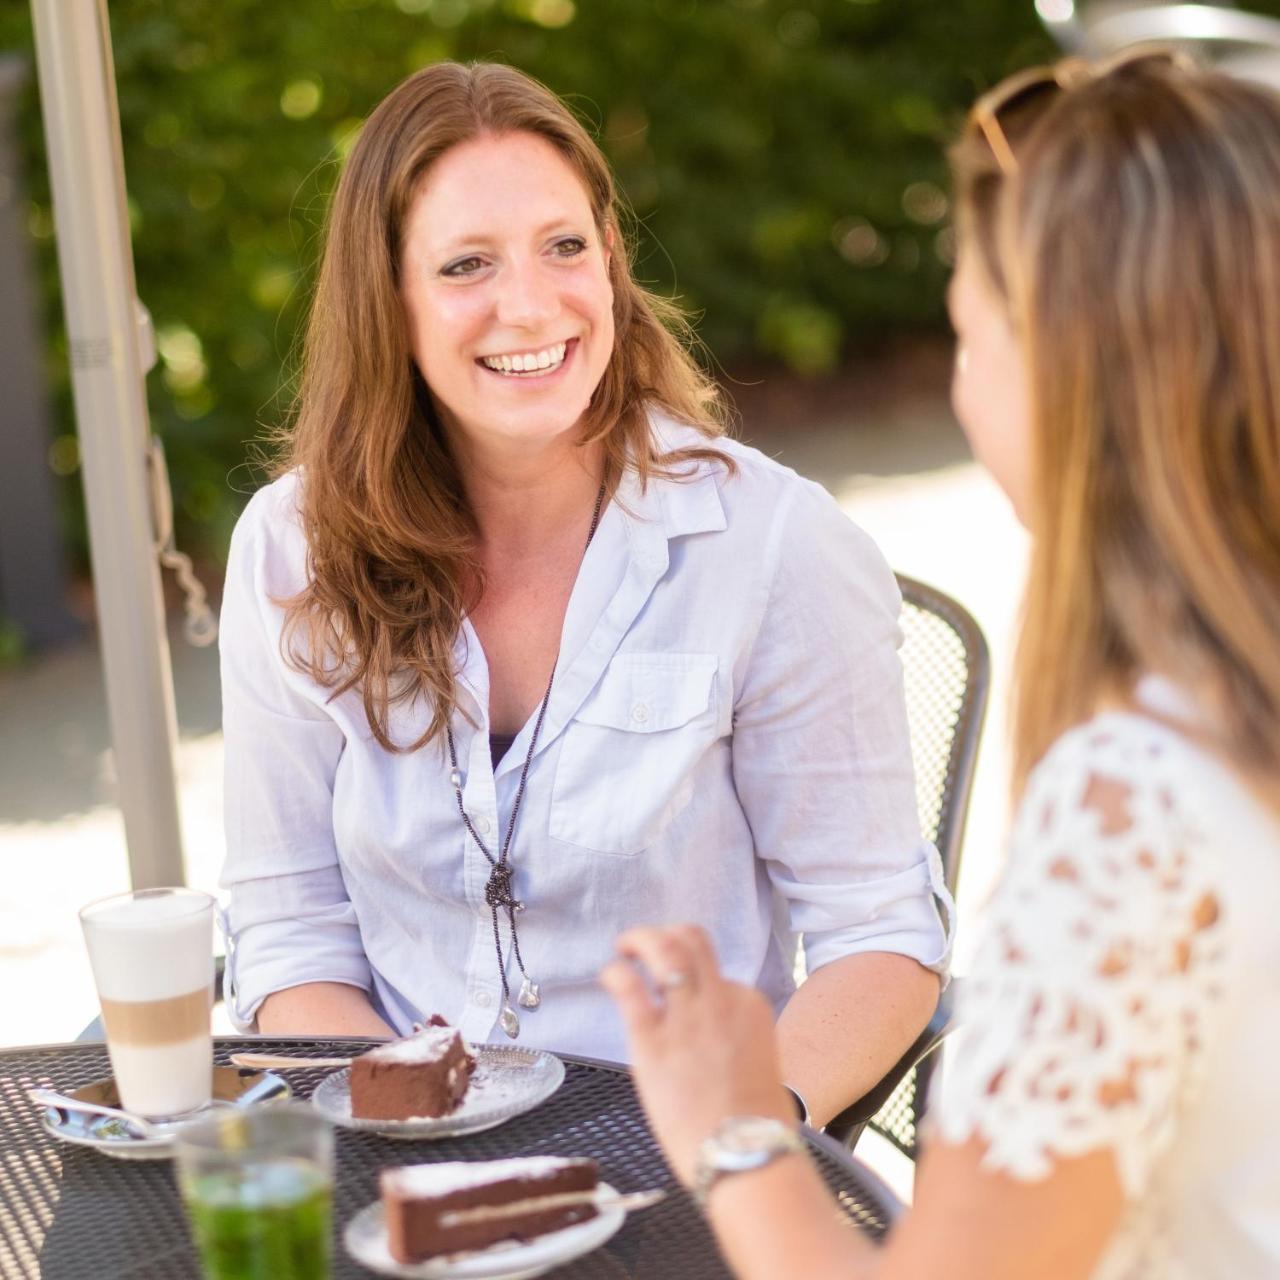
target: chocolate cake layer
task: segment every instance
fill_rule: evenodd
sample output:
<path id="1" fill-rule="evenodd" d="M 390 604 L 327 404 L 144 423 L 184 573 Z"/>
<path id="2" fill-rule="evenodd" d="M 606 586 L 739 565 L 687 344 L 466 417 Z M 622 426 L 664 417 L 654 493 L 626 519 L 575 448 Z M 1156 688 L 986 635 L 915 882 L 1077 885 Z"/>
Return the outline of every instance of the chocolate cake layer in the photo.
<path id="1" fill-rule="evenodd" d="M 352 1116 L 363 1119 L 402 1120 L 421 1117 L 435 1118 L 452 1113 L 465 1095 L 476 1060 L 457 1031 L 452 1028 L 432 1025 L 407 1038 L 383 1045 L 354 1059 L 350 1071 Z"/>
<path id="2" fill-rule="evenodd" d="M 414 1263 L 440 1255 L 484 1248 L 500 1241 L 524 1241 L 597 1216 L 596 1206 L 581 1197 L 596 1190 L 599 1170 L 594 1160 L 543 1156 L 484 1162 L 447 1162 L 385 1169 L 380 1180 L 390 1251 L 399 1262 Z"/>

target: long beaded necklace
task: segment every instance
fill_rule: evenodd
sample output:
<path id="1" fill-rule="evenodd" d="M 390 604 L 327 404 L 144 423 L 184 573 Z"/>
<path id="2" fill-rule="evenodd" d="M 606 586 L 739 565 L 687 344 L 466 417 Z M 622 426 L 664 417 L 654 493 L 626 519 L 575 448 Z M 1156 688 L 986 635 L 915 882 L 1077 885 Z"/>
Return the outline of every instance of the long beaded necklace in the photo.
<path id="1" fill-rule="evenodd" d="M 503 992 L 503 1005 L 499 1020 L 503 1031 L 512 1039 L 519 1037 L 520 1019 L 511 1004 L 510 989 L 503 960 L 499 924 L 499 910 L 505 911 L 515 956 L 522 980 L 518 1002 L 523 1009 L 536 1010 L 541 1004 L 540 988 L 529 976 L 520 951 L 516 915 L 525 909 L 524 904 L 513 896 L 513 871 L 509 854 L 532 760 L 543 724 L 553 686 L 558 658 L 557 654 L 536 718 L 504 839 L 496 859 L 482 840 L 465 809 L 462 793 L 462 780 L 451 726 L 446 726 L 446 739 L 451 769 L 450 779 L 459 813 L 466 830 L 491 866 L 484 890 L 486 904 L 490 907 L 496 959 Z M 605 500 L 606 484 L 601 481 L 583 553 L 584 557 L 599 525 Z"/>

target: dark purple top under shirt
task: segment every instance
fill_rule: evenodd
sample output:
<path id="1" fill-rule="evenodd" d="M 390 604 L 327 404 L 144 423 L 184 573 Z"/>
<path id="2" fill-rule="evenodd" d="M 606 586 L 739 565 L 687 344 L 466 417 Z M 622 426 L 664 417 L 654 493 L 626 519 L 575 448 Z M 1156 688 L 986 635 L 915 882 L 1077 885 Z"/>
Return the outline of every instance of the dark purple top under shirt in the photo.
<path id="1" fill-rule="evenodd" d="M 492 767 L 495 771 L 500 761 L 513 744 L 516 735 L 505 736 L 491 733 L 489 737 Z"/>

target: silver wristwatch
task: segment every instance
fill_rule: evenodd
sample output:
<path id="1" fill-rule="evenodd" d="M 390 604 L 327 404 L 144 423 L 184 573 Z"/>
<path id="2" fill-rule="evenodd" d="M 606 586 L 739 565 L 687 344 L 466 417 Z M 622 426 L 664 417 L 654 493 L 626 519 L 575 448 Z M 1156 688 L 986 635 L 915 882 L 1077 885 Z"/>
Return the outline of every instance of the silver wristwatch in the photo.
<path id="1" fill-rule="evenodd" d="M 792 1125 L 776 1119 L 754 1116 L 734 1116 L 725 1119 L 699 1147 L 695 1168 L 692 1192 L 699 1207 L 704 1207 L 711 1188 L 724 1177 L 763 1168 L 781 1156 L 805 1151 L 805 1143 Z"/>

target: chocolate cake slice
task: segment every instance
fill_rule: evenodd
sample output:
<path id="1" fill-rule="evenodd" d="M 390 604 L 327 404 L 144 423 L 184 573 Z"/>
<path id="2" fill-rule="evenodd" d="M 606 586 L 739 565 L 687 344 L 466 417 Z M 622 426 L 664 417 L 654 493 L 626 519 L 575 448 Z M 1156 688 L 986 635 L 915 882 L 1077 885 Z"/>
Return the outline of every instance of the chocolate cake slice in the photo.
<path id="1" fill-rule="evenodd" d="M 594 1195 L 598 1181 L 598 1165 L 592 1159 L 537 1156 L 482 1162 L 443 1162 L 384 1169 L 380 1179 L 390 1253 L 401 1263 L 416 1263 L 439 1255 L 481 1249 L 502 1241 L 525 1241 L 597 1216 Z"/>
<path id="2" fill-rule="evenodd" d="M 350 1069 L 350 1088 L 352 1115 L 357 1118 L 395 1120 L 443 1116 L 455 1110 L 466 1092 L 476 1059 L 456 1029 L 440 1025 L 429 1025 L 414 1035 L 382 1045 L 354 1059 Z"/>

